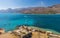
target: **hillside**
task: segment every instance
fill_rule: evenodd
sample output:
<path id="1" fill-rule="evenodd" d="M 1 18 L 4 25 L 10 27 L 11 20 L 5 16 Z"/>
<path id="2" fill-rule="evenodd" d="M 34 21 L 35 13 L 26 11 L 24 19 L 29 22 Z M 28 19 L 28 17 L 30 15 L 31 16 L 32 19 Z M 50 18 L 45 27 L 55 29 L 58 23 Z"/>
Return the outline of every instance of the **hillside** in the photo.
<path id="1" fill-rule="evenodd" d="M 58 5 L 54 5 L 46 7 L 33 7 L 23 8 L 19 8 L 13 9 L 9 8 L 6 10 L 0 10 L 0 12 L 7 13 L 18 13 L 31 14 L 57 14 L 58 13 L 59 15 L 60 11 L 60 4 L 56 4 Z"/>
<path id="2" fill-rule="evenodd" d="M 60 13 L 60 4 L 56 5 L 55 5 L 48 7 L 33 7 L 27 8 L 20 10 L 20 12 L 28 14 L 53 14 Z"/>

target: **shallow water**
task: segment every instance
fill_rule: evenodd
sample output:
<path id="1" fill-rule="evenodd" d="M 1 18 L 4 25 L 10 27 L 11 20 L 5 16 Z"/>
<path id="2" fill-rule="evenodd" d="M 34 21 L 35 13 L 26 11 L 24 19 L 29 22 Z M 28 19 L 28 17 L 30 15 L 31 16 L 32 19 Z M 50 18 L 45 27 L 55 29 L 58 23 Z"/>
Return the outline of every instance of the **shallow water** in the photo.
<path id="1" fill-rule="evenodd" d="M 0 13 L 0 28 L 3 28 L 7 31 L 12 30 L 16 28 L 16 26 L 26 24 L 27 25 L 31 25 L 32 27 L 32 25 L 43 28 L 55 30 L 55 31 L 60 32 L 60 15 L 58 14 L 53 15 L 55 14 L 46 15 L 48 14 L 41 14 L 37 15 L 39 14 L 33 15 L 35 14 L 29 15 L 31 14 L 25 14 L 13 13 Z"/>

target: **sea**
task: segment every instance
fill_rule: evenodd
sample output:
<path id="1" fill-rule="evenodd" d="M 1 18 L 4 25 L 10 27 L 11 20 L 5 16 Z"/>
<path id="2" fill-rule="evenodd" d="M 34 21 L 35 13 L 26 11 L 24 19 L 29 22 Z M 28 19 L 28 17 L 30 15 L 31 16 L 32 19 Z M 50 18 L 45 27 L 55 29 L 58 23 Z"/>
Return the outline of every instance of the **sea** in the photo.
<path id="1" fill-rule="evenodd" d="M 0 28 L 2 28 L 6 30 L 6 31 L 10 31 L 16 29 L 17 26 L 25 25 L 30 26 L 35 26 L 41 28 L 53 30 L 60 33 L 60 14 L 27 14 L 15 13 L 0 13 Z"/>

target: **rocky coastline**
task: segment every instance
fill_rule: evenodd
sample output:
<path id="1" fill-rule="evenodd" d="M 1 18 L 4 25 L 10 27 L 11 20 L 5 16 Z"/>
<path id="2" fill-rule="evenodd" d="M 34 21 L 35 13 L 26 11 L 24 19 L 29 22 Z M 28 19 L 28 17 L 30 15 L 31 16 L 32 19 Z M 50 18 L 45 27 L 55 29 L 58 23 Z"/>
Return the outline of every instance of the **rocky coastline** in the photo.
<path id="1" fill-rule="evenodd" d="M 46 31 L 35 28 L 34 28 L 27 26 L 18 26 L 20 27 L 16 27 L 18 28 L 12 31 L 7 31 L 9 32 L 5 33 L 0 34 L 0 38 L 60 38 L 60 34 L 54 34 L 54 33 L 50 31 Z M 2 30 L 1 29 L 1 31 L 2 31 Z"/>

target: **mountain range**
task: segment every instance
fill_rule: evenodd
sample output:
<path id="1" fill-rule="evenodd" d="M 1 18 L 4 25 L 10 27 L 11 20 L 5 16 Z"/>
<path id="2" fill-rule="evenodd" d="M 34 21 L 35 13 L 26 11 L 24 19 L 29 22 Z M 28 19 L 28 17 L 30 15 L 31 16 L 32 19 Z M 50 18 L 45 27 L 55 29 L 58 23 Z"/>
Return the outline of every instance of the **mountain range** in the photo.
<path id="1" fill-rule="evenodd" d="M 20 10 L 22 13 L 34 14 L 55 14 L 60 13 L 60 4 L 56 4 L 58 5 L 55 5 L 47 7 L 34 7 L 30 8 L 32 7 L 24 9 Z"/>
<path id="2" fill-rule="evenodd" d="M 9 12 L 14 13 L 18 13 L 31 14 L 59 14 L 60 12 L 60 4 L 55 5 L 46 7 L 33 7 L 23 8 L 19 8 L 13 9 L 9 8 L 6 10 L 0 10 L 0 12 L 6 12 L 4 13 Z"/>

